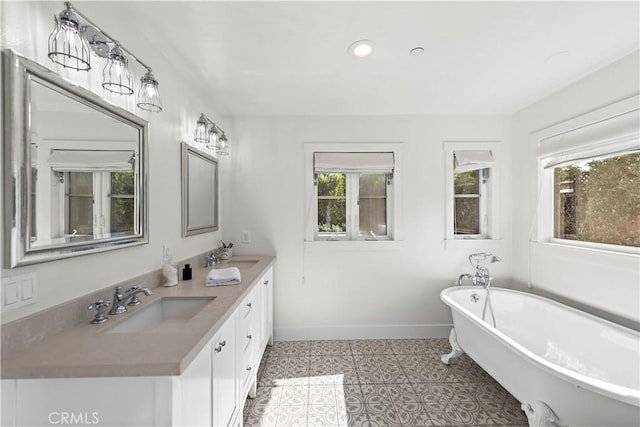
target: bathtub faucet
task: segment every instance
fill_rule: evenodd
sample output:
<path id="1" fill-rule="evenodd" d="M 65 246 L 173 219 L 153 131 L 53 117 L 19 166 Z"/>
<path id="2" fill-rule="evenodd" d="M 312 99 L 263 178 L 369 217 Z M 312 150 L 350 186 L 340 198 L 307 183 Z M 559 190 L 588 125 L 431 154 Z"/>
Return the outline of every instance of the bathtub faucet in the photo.
<path id="1" fill-rule="evenodd" d="M 489 259 L 491 264 L 502 260 L 501 258 L 489 252 L 484 252 L 482 253 L 475 253 L 468 256 L 469 261 L 475 270 L 475 274 L 473 276 L 466 274 L 460 275 L 458 282 L 460 286 L 463 278 L 470 278 L 474 286 L 482 286 L 488 289 L 491 285 L 492 278 L 488 270 L 485 266 L 481 266 L 479 262 Z"/>
<path id="2" fill-rule="evenodd" d="M 475 275 L 472 279 L 474 285 L 481 285 L 486 288 L 490 288 L 492 278 L 487 268 L 485 267 L 476 267 Z"/>
<path id="3" fill-rule="evenodd" d="M 466 279 L 473 280 L 474 277 L 471 275 L 467 273 L 463 274 L 461 274 L 458 279 L 458 286 L 462 286 L 463 279 Z"/>

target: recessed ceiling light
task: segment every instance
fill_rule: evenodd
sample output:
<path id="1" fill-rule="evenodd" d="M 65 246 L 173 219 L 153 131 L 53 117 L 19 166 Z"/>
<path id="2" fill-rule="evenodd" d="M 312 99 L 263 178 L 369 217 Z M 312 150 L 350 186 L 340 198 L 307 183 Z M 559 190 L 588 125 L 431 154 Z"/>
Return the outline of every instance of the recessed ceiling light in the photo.
<path id="1" fill-rule="evenodd" d="M 367 57 L 371 54 L 373 50 L 374 42 L 367 40 L 359 40 L 350 45 L 348 49 L 349 54 L 356 57 L 361 58 Z"/>
<path id="2" fill-rule="evenodd" d="M 411 56 L 418 56 L 424 53 L 424 48 L 422 47 L 416 47 L 412 49 L 409 52 Z"/>

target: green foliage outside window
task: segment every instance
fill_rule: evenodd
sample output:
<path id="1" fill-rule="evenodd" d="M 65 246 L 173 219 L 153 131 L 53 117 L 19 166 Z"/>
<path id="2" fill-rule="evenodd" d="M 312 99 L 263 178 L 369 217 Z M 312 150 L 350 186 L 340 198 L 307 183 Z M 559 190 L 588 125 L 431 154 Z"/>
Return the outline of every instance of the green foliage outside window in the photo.
<path id="1" fill-rule="evenodd" d="M 346 174 L 328 174 L 322 173 L 318 175 L 318 231 L 328 233 L 346 233 Z"/>
<path id="2" fill-rule="evenodd" d="M 123 173 L 111 173 L 111 207 L 110 218 L 111 222 L 110 227 L 112 233 L 118 232 L 122 232 L 133 235 L 134 231 L 135 206 L 134 199 L 134 174 L 129 172 Z"/>
<path id="3" fill-rule="evenodd" d="M 474 171 L 463 172 L 454 174 L 454 234 L 459 235 L 468 234 L 480 234 L 480 170 L 472 170 Z"/>
<path id="4" fill-rule="evenodd" d="M 582 241 L 640 247 L 640 153 L 634 153 L 601 160 L 594 160 L 580 164 L 555 168 L 554 192 L 555 196 L 555 214 L 554 237 L 558 238 Z"/>

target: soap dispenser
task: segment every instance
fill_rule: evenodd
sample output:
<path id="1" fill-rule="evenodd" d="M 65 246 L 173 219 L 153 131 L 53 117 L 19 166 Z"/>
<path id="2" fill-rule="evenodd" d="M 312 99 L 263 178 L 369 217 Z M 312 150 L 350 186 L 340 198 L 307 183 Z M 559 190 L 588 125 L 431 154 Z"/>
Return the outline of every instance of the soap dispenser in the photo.
<path id="1" fill-rule="evenodd" d="M 192 269 L 190 266 L 190 264 L 185 264 L 184 269 L 183 267 L 182 279 L 185 280 L 191 280 L 192 278 Z"/>

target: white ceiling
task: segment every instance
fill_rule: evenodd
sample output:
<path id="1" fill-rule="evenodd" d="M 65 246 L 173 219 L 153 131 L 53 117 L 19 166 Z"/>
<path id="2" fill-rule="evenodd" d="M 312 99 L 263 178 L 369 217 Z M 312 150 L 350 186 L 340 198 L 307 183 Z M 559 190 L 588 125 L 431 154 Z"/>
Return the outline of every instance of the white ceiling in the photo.
<path id="1" fill-rule="evenodd" d="M 88 16 L 152 66 L 161 86 L 180 83 L 163 81 L 163 68 L 170 61 L 186 80 L 199 81 L 219 113 L 237 115 L 355 115 L 461 113 L 513 113 L 564 86 L 638 49 L 640 33 L 639 1 L 565 2 L 396 2 L 308 2 L 179 1 L 146 2 L 73 2 Z M 360 38 L 375 41 L 374 54 L 364 59 L 349 57 L 347 47 Z M 420 56 L 410 56 L 409 51 L 419 45 L 426 51 Z"/>

